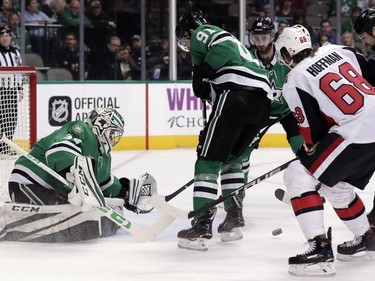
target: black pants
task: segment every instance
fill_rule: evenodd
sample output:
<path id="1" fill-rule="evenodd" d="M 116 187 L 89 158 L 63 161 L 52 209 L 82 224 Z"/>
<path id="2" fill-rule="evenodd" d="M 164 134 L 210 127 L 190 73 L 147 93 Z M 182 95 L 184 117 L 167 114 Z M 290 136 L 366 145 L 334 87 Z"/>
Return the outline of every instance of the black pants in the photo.
<path id="1" fill-rule="evenodd" d="M 265 92 L 259 89 L 253 91 L 245 90 L 235 90 L 231 90 L 223 91 L 216 100 L 214 105 L 207 125 L 204 129 L 197 148 L 198 155 L 210 160 L 217 160 L 222 162 L 226 162 L 230 155 L 241 156 L 245 151 L 258 132 L 262 128 L 267 124 L 270 113 L 271 106 L 271 102 L 267 97 Z"/>
<path id="2" fill-rule="evenodd" d="M 314 175 L 318 180 L 328 186 L 332 186 L 341 181 L 346 182 L 362 190 L 365 188 L 372 176 L 375 170 L 375 143 L 359 144 L 352 143 L 343 148 L 342 144 L 344 140 L 340 135 L 333 133 L 328 133 L 319 142 L 314 153 L 307 155 L 305 151 L 301 150 L 299 154 L 301 163 L 308 169 L 310 173 Z"/>

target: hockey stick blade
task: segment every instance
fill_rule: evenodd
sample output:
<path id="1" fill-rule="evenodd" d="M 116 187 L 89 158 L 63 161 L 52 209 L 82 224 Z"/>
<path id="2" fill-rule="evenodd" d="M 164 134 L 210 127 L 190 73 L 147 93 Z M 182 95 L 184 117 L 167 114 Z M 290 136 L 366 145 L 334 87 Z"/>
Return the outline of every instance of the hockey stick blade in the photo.
<path id="1" fill-rule="evenodd" d="M 282 188 L 277 188 L 274 193 L 275 197 L 280 201 L 286 204 L 291 205 L 291 202 L 289 196 L 285 191 L 286 190 L 280 189 Z"/>
<path id="2" fill-rule="evenodd" d="M 238 188 L 225 196 L 221 195 L 215 200 L 205 205 L 199 209 L 192 211 L 188 212 L 180 209 L 166 202 L 163 197 L 159 196 L 154 196 L 156 195 L 151 196 L 149 203 L 150 204 L 164 213 L 176 217 L 176 218 L 189 219 L 201 213 L 222 202 L 257 184 L 266 179 L 286 169 L 290 163 L 298 159 L 299 158 L 294 158 L 257 178 Z"/>
<path id="3" fill-rule="evenodd" d="M 280 201 L 288 205 L 291 205 L 291 201 L 289 196 L 286 191 L 280 188 L 277 188 L 274 193 L 275 197 Z M 321 198 L 323 202 L 323 205 L 326 201 L 325 199 L 322 195 Z"/>

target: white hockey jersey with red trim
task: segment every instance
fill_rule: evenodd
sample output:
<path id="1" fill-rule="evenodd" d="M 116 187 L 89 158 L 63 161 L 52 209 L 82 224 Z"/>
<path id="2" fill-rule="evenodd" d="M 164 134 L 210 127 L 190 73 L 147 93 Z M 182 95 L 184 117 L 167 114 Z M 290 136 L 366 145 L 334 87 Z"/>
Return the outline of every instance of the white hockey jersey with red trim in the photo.
<path id="1" fill-rule="evenodd" d="M 314 56 L 306 58 L 290 71 L 283 88 L 283 94 L 289 106 L 300 126 L 300 131 L 307 144 L 314 144 L 324 135 L 329 132 L 334 132 L 341 135 L 345 139 L 353 143 L 368 143 L 375 142 L 375 90 L 362 76 L 361 69 L 353 51 L 343 46 L 333 45 L 328 45 L 319 48 Z"/>

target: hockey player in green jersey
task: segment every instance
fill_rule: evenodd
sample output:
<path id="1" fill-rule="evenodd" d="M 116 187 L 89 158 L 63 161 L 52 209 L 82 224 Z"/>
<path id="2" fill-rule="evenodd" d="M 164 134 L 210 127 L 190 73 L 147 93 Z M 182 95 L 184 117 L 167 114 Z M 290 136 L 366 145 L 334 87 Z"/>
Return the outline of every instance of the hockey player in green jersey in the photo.
<path id="1" fill-rule="evenodd" d="M 282 115 L 290 111 L 281 91 L 286 77 L 290 70 L 291 69 L 277 58 L 273 40 L 274 40 L 275 28 L 272 20 L 268 17 L 260 17 L 255 19 L 249 30 L 250 34 L 249 38 L 251 46 L 255 46 L 250 51 L 261 63 L 262 67 L 267 70 L 272 89 L 274 95 L 274 99 L 271 104 L 271 113 L 269 117 L 269 124 Z M 296 120 L 292 114 L 288 114 L 280 120 L 280 123 L 283 127 L 286 133 L 286 137 L 291 147 L 292 150 L 295 155 L 302 145 L 303 143 L 303 139 L 299 133 L 299 128 Z M 250 155 L 256 145 L 252 144 L 246 151 L 243 156 L 243 167 L 246 172 L 245 175 L 246 182 L 250 164 Z"/>
<path id="2" fill-rule="evenodd" d="M 207 100 L 213 104 L 212 112 L 206 125 L 200 135 L 197 151 L 197 159 L 195 163 L 193 209 L 198 209 L 216 198 L 218 191 L 218 177 L 221 172 L 221 187 L 223 195 L 227 194 L 244 184 L 244 176 L 241 156 L 262 127 L 266 125 L 269 116 L 272 93 L 266 70 L 261 67 L 257 59 L 234 36 L 218 27 L 208 24 L 200 12 L 187 12 L 180 19 L 176 28 L 176 36 L 180 47 L 191 54 L 193 65 L 193 81 L 192 86 L 195 95 L 203 100 Z M 212 224 L 217 208 L 213 208 L 194 217 L 191 228 L 178 232 L 179 246 L 183 248 L 202 250 L 208 250 L 207 240 L 212 238 Z M 236 229 L 244 226 L 242 211 L 242 200 L 236 196 L 224 202 L 224 206 L 227 213 L 225 220 L 218 227 L 218 233 L 230 233 Z M 243 236 L 237 236 L 239 240 Z"/>
<path id="3" fill-rule="evenodd" d="M 122 209 L 122 205 L 128 209 L 135 212 L 139 211 L 140 190 L 144 184 L 151 183 L 156 189 L 156 183 L 152 176 L 137 178 L 139 179 L 118 178 L 111 173 L 111 150 L 118 143 L 122 136 L 124 128 L 124 121 L 122 117 L 114 108 L 99 108 L 92 111 L 86 121 L 71 121 L 35 144 L 29 154 L 56 172 L 72 184 L 68 186 L 62 183 L 46 171 L 23 156 L 17 159 L 9 180 L 9 194 L 12 202 L 39 205 L 61 205 L 72 204 L 76 206 L 80 206 L 79 194 L 75 188 L 72 168 L 77 156 L 84 156 L 92 159 L 94 176 L 105 198 L 118 198 L 116 207 Z M 85 240 L 115 234 L 118 228 L 116 224 L 104 217 L 98 216 L 98 212 L 81 212 L 71 217 L 64 217 L 57 223 L 59 216 L 55 214 L 52 218 L 46 217 L 35 221 L 33 226 L 41 233 L 36 240 L 30 239 L 32 241 L 45 241 L 49 242 Z M 6 240 L 17 239 L 16 236 L 9 234 Z M 87 214 L 93 214 L 92 218 Z"/>

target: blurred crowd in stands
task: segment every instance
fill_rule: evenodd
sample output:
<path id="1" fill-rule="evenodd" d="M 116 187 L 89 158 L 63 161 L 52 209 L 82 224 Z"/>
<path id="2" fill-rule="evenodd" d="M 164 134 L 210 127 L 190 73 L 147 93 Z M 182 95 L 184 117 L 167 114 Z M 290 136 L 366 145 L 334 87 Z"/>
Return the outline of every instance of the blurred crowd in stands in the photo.
<path id="1" fill-rule="evenodd" d="M 13 46 L 21 48 L 21 37 L 25 35 L 25 53 L 38 53 L 46 66 L 64 68 L 70 71 L 74 80 L 80 80 L 79 71 L 80 62 L 79 51 L 79 25 L 81 20 L 84 26 L 84 80 L 141 80 L 141 46 L 146 43 L 146 80 L 169 80 L 169 52 L 168 25 L 159 28 L 165 32 L 156 36 L 148 36 L 148 42 L 144 42 L 140 35 L 140 22 L 132 18 L 132 11 L 139 16 L 139 6 L 141 1 L 135 0 L 84 0 L 84 18 L 80 20 L 80 0 L 25 0 L 25 30 L 20 29 L 20 0 L 0 0 L 0 26 L 8 25 L 13 34 Z M 375 8 L 375 0 L 325 0 L 320 1 L 304 0 L 273 0 L 274 8 L 270 8 L 270 0 L 247 0 L 246 5 L 247 27 L 251 26 L 252 22 L 259 16 L 271 16 L 271 9 L 274 14 L 273 20 L 276 24 L 276 38 L 287 25 L 302 24 L 310 31 L 314 42 L 321 45 L 330 44 L 341 44 L 353 47 L 359 52 L 370 58 L 375 56 L 374 51 L 362 45 L 359 39 L 353 31 L 353 22 L 364 9 Z M 217 25 L 239 37 L 239 0 L 208 0 L 190 1 L 178 0 L 178 17 L 181 11 L 180 4 L 193 5 L 204 13 L 210 23 Z M 177 53 L 177 80 L 190 80 L 192 69 L 190 54 L 178 48 Z M 340 28 L 338 30 L 336 11 L 341 11 L 340 20 Z M 159 10 L 162 23 L 162 13 L 169 15 L 165 7 Z M 246 34 L 244 43 L 250 49 L 251 47 Z M 127 12 L 120 17 L 117 15 L 119 10 Z M 161 5 L 167 5 L 167 1 L 157 1 Z M 124 18 L 132 23 L 124 26 Z M 147 5 L 155 5 L 154 1 L 147 1 Z M 147 23 L 151 21 L 152 13 L 149 13 Z M 341 3 L 338 10 L 336 3 Z M 339 37 L 337 31 L 342 30 Z"/>

